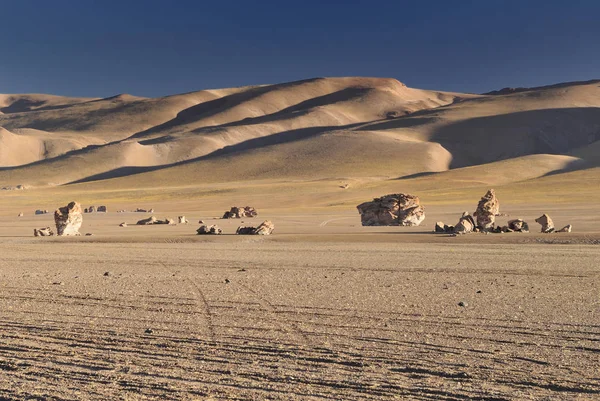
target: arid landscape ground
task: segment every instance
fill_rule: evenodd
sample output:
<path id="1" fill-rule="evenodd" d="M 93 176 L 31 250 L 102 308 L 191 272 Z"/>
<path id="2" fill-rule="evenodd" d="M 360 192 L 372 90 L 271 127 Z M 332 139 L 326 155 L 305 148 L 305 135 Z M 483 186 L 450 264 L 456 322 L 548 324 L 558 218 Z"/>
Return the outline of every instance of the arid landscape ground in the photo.
<path id="1" fill-rule="evenodd" d="M 0 95 L 0 189 L 0 266 L 0 400 L 162 399 L 167 400 L 273 399 L 342 400 L 397 399 L 440 400 L 596 400 L 600 392 L 600 80 L 477 95 L 418 90 L 387 78 L 327 78 L 272 85 L 203 91 L 152 99 L 121 95 L 105 99 L 81 99 L 42 95 Z M 530 222 L 530 233 L 448 235 L 432 233 L 436 221 L 455 224 L 465 210 L 472 213 L 487 190 L 494 187 L 500 203 L 499 225 L 518 217 Z M 362 227 L 356 205 L 391 192 L 418 194 L 427 215 L 419 227 Z M 52 211 L 74 200 L 85 206 L 107 205 L 109 212 L 85 214 L 80 237 L 33 237 L 33 229 L 54 225 Z M 231 206 L 255 206 L 259 215 L 243 224 L 272 220 L 276 228 L 272 236 L 234 236 L 240 221 L 219 219 Z M 135 226 L 150 214 L 116 211 L 153 207 L 156 218 L 187 216 L 191 224 Z M 559 227 L 572 223 L 574 232 L 541 234 L 535 218 L 547 212 Z M 195 236 L 199 219 L 223 228 L 222 236 Z M 50 214 L 34 215 L 36 209 L 48 209 Z"/>

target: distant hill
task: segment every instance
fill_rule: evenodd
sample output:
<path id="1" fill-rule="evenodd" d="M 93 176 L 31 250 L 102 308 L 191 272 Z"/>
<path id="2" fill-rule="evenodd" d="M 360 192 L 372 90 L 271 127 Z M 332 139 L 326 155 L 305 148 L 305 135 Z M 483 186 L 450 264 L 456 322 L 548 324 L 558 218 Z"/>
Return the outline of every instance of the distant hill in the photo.
<path id="1" fill-rule="evenodd" d="M 600 81 L 568 83 L 538 88 L 505 89 L 482 95 L 452 93 L 409 88 L 393 78 L 319 78 L 281 84 L 200 91 L 158 98 L 142 98 L 129 95 L 120 95 L 104 99 L 69 98 L 46 95 L 0 95 L 0 186 L 23 185 L 30 187 L 110 180 L 112 186 L 140 185 L 173 186 L 194 183 L 273 179 L 324 179 L 373 177 L 390 179 L 453 171 L 448 177 L 497 182 L 503 183 L 600 165 Z"/>

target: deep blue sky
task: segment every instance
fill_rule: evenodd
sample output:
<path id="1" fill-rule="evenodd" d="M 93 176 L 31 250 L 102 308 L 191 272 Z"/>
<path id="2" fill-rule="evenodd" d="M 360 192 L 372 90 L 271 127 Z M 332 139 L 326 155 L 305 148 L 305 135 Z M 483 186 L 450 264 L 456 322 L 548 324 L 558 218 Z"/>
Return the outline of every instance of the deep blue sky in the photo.
<path id="1" fill-rule="evenodd" d="M 157 96 L 205 89 L 289 81 L 320 76 L 367 76 L 394 77 L 412 87 L 469 92 L 482 92 L 509 86 L 534 86 L 569 81 L 600 78 L 600 1 L 509 0 L 383 1 L 223 1 L 43 0 L 0 0 L 0 93 L 49 93 L 62 95 L 104 97 L 122 93 L 144 96 Z"/>

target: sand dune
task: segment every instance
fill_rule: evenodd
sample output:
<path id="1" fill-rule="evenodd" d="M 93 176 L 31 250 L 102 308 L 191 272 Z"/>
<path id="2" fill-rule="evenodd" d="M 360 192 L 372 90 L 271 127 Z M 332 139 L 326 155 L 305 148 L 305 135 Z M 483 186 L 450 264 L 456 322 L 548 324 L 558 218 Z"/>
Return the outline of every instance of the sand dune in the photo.
<path id="1" fill-rule="evenodd" d="M 101 99 L 74 99 L 42 95 L 0 95 L 1 116 L 0 184 L 42 186 L 111 180 L 105 184 L 121 187 L 138 183 L 157 187 L 189 185 L 193 183 L 272 179 L 355 179 L 391 180 L 451 170 L 431 182 L 457 183 L 466 182 L 500 185 L 598 164 L 597 144 L 600 139 L 600 88 L 595 81 L 477 95 L 450 93 L 412 89 L 393 79 L 373 78 L 319 78 L 280 84 L 193 92 L 153 99 L 122 95 Z"/>

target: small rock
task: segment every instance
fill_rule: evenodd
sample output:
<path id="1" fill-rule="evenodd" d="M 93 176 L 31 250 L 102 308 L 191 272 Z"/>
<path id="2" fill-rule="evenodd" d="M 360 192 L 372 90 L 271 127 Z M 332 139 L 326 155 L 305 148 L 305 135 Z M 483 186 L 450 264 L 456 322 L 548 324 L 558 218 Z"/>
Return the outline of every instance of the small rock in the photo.
<path id="1" fill-rule="evenodd" d="M 123 227 L 128 227 L 127 223 L 125 222 L 123 222 L 118 226 Z"/>
<path id="2" fill-rule="evenodd" d="M 479 294 L 483 292 L 481 290 L 477 290 L 476 293 Z"/>
<path id="3" fill-rule="evenodd" d="M 105 276 L 109 276 L 112 274 L 108 271 L 103 274 Z"/>
<path id="4" fill-rule="evenodd" d="M 230 280 L 229 279 L 225 279 L 225 283 L 228 284 L 230 283 Z"/>
<path id="5" fill-rule="evenodd" d="M 85 236 L 92 236 L 95 234 L 91 233 L 86 233 Z"/>
<path id="6" fill-rule="evenodd" d="M 465 301 L 460 301 L 458 304 L 458 306 L 463 307 L 467 307 L 468 305 L 469 304 Z"/>
<path id="7" fill-rule="evenodd" d="M 61 281 L 57 282 L 54 282 L 51 284 L 56 285 L 63 285 L 65 284 Z"/>
<path id="8" fill-rule="evenodd" d="M 151 334 L 153 333 L 153 329 L 149 328 L 148 327 L 145 331 L 146 334 Z"/>

